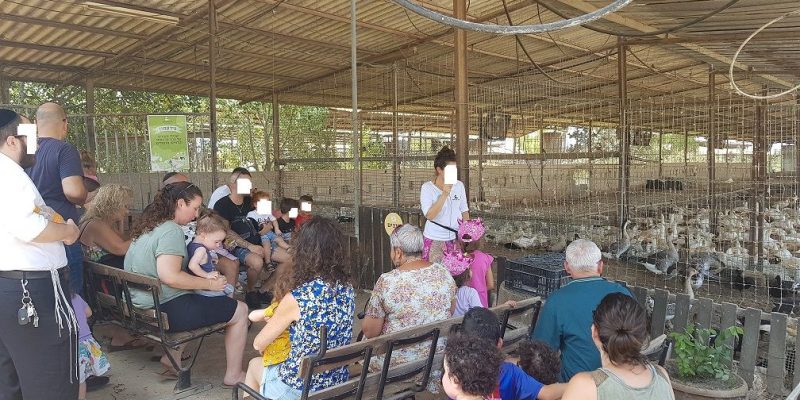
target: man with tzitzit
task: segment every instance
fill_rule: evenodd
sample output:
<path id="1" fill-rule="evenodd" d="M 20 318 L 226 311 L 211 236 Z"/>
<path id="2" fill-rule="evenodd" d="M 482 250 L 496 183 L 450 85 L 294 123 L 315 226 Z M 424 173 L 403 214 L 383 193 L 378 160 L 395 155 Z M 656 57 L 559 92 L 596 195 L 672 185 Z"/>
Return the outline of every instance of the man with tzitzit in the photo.
<path id="1" fill-rule="evenodd" d="M 61 216 L 45 204 L 38 190 L 22 168 L 34 166 L 36 159 L 32 152 L 36 142 L 35 125 L 27 125 L 22 129 L 18 129 L 27 119 L 10 110 L 0 109 L 0 185 L 3 189 L 0 199 L 0 246 L 4 256 L 0 264 L 0 399 L 77 399 L 79 381 L 77 363 L 77 323 L 70 300 L 67 296 L 67 258 L 64 247 L 77 241 L 80 231 L 71 218 L 65 222 Z"/>

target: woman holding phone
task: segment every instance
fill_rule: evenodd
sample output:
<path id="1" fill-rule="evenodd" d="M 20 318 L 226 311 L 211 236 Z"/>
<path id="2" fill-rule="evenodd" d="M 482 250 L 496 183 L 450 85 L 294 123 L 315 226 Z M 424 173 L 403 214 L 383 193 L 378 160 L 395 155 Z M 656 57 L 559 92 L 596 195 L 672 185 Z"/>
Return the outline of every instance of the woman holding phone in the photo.
<path id="1" fill-rule="evenodd" d="M 446 145 L 438 152 L 434 161 L 434 167 L 436 174 L 434 179 L 423 184 L 420 193 L 420 200 L 421 208 L 427 220 L 423 232 L 424 240 L 423 258 L 430 262 L 440 262 L 445 251 L 453 250 L 455 243 L 458 226 L 458 220 L 469 220 L 468 202 L 463 183 L 457 179 L 456 164 L 456 153 Z"/>

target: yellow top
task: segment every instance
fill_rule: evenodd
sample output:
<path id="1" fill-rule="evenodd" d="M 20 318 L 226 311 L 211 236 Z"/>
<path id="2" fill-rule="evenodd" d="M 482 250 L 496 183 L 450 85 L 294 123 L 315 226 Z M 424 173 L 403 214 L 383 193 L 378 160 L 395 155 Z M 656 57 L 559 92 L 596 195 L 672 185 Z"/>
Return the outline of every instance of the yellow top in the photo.
<path id="1" fill-rule="evenodd" d="M 263 352 L 263 365 L 267 366 L 279 364 L 285 361 L 288 357 L 291 347 L 289 337 L 289 331 L 287 330 L 279 335 L 273 342 L 266 346 Z M 270 318 L 274 315 L 275 310 L 278 306 L 278 302 L 274 302 L 264 310 L 265 317 Z"/>

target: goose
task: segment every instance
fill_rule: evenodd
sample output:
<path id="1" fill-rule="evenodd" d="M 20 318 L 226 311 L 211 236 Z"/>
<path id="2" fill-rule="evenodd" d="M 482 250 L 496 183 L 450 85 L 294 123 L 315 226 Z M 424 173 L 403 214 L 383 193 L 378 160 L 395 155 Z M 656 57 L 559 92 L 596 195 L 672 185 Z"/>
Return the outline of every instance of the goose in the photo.
<path id="1" fill-rule="evenodd" d="M 788 314 L 790 315 L 800 310 L 799 306 L 800 306 L 800 283 L 782 279 L 780 275 L 776 275 L 769 283 L 768 293 L 773 303 L 773 307 L 772 312 L 778 312 Z"/>
<path id="2" fill-rule="evenodd" d="M 603 254 L 607 257 L 619 260 L 622 256 L 624 254 L 630 249 L 631 243 L 627 228 L 630 222 L 627 219 L 623 225 L 622 232 L 622 240 L 619 242 L 615 242 L 610 245 L 608 253 Z"/>
<path id="3" fill-rule="evenodd" d="M 740 291 L 746 289 L 755 287 L 757 281 L 751 276 L 745 276 L 744 271 L 737 268 L 730 268 L 726 267 L 720 271 L 718 275 L 710 275 L 710 279 L 717 280 L 722 285 L 728 285 Z"/>
<path id="4" fill-rule="evenodd" d="M 679 253 L 673 242 L 674 238 L 671 234 L 668 240 L 665 233 L 664 239 L 666 242 L 668 248 L 643 258 L 640 258 L 636 261 L 650 271 L 658 275 L 665 274 L 673 274 L 679 260 Z"/>

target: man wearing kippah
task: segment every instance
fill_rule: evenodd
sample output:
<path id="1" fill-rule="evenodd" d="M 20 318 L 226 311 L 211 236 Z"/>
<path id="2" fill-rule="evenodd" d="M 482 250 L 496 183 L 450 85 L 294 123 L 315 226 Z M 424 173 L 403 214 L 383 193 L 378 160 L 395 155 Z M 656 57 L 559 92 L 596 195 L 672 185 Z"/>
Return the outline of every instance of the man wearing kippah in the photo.
<path id="1" fill-rule="evenodd" d="M 22 169 L 36 163 L 36 157 L 27 149 L 36 138 L 34 126 L 27 125 L 28 130 L 19 129 L 20 124 L 27 121 L 11 110 L 0 109 L 0 236 L 0 248 L 4 254 L 0 261 L 0 399 L 77 399 L 79 379 L 77 365 L 77 322 L 72 308 L 67 279 L 67 259 L 64 246 L 77 242 L 79 230 L 72 219 L 64 220 L 59 214 L 46 205 L 35 185 Z"/>

